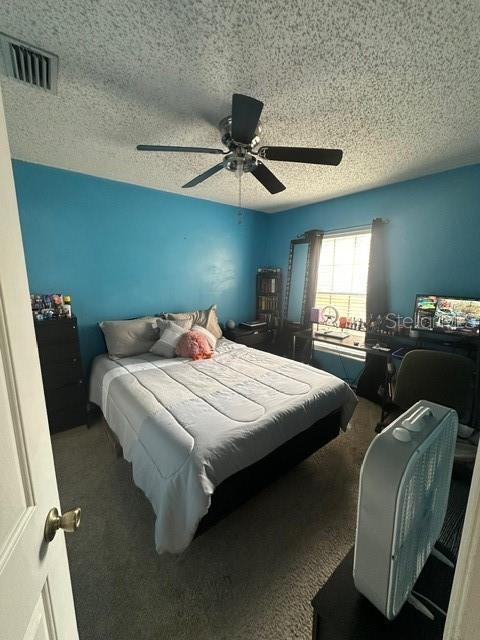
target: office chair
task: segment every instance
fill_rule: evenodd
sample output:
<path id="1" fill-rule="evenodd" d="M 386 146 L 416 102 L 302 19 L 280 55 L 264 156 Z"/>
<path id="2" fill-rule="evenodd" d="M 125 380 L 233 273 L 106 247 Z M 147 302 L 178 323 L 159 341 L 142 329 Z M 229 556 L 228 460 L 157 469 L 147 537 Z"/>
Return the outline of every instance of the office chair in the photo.
<path id="1" fill-rule="evenodd" d="M 473 396 L 472 385 L 475 368 L 473 361 L 464 356 L 449 352 L 430 350 L 416 349 L 407 353 L 401 362 L 397 375 L 392 400 L 384 407 L 381 420 L 375 431 L 379 432 L 401 414 L 419 400 L 428 400 L 455 409 L 458 414 L 460 422 L 468 422 L 471 414 Z"/>

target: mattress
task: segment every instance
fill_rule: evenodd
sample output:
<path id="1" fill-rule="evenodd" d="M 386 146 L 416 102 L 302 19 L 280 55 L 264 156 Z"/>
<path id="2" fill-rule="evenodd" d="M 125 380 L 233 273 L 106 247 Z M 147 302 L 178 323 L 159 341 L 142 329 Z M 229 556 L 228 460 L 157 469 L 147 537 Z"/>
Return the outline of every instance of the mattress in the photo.
<path id="1" fill-rule="evenodd" d="M 90 383 L 90 400 L 101 408 L 109 426 L 119 439 L 125 458 L 131 462 L 134 481 L 150 501 L 156 514 L 155 543 L 158 552 L 182 552 L 192 540 L 199 522 L 208 510 L 215 487 L 228 477 L 254 463 L 331 412 L 341 410 L 341 427 L 345 428 L 356 406 L 356 396 L 345 382 L 319 369 L 234 343 L 222 338 L 212 359 L 196 361 L 181 358 L 165 359 L 150 353 L 116 360 L 104 355 L 95 358 Z"/>

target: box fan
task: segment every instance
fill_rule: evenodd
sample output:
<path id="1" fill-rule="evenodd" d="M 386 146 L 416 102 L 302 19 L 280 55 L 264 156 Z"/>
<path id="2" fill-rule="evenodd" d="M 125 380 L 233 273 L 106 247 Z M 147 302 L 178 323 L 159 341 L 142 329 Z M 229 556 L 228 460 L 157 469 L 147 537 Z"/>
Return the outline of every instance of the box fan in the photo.
<path id="1" fill-rule="evenodd" d="M 419 401 L 397 419 L 372 441 L 361 466 L 354 565 L 354 581 L 357 589 L 390 620 L 396 617 L 407 600 L 432 618 L 430 612 L 410 593 L 431 552 L 441 556 L 434 546 L 440 535 L 446 512 L 458 425 L 456 411 L 431 402 Z"/>

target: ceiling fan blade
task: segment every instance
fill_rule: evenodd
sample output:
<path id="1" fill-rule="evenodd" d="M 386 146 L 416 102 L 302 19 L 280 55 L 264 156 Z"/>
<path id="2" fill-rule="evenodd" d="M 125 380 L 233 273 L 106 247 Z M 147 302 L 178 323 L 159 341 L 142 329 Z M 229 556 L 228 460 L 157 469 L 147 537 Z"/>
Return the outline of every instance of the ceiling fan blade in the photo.
<path id="1" fill-rule="evenodd" d="M 336 166 L 341 162 L 343 154 L 343 150 L 337 149 L 307 148 L 297 147 L 267 146 L 263 146 L 258 151 L 258 155 L 263 158 L 276 161 L 294 162 L 314 164 L 331 165 Z"/>
<path id="2" fill-rule="evenodd" d="M 224 168 L 223 163 L 218 163 L 220 164 L 215 165 L 203 173 L 199 175 L 187 183 L 182 186 L 182 188 L 190 188 L 196 186 L 208 178 L 212 176 Z"/>
<path id="3" fill-rule="evenodd" d="M 280 192 L 286 189 L 285 185 L 282 184 L 276 177 L 264 164 L 259 161 L 257 165 L 251 172 L 256 178 L 271 194 L 275 194 Z"/>
<path id="4" fill-rule="evenodd" d="M 216 154 L 220 154 L 224 155 L 229 152 L 219 149 L 196 147 L 170 146 L 158 145 L 137 145 L 136 149 L 140 151 L 150 151 L 173 152 L 179 152 Z"/>
<path id="5" fill-rule="evenodd" d="M 233 94 L 232 99 L 232 136 L 233 140 L 241 144 L 250 144 L 254 136 L 263 107 L 263 103 L 251 97 L 241 94 Z"/>

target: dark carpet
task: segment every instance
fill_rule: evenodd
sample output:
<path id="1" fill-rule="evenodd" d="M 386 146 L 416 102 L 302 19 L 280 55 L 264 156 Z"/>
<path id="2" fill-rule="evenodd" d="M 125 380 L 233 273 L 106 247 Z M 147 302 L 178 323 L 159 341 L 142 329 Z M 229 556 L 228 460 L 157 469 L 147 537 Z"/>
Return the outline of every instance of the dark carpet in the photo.
<path id="1" fill-rule="evenodd" d="M 379 418 L 379 407 L 361 399 L 348 431 L 285 475 L 207 532 L 195 539 L 187 550 L 179 556 L 156 555 L 153 538 L 154 514 L 148 501 L 133 483 L 130 464 L 116 457 L 101 420 L 90 429 L 81 427 L 54 435 L 53 444 L 62 508 L 82 507 L 82 527 L 67 542 L 80 636 L 81 640 L 161 640 L 165 639 L 228 640 L 246 639 L 285 640 L 310 639 L 312 614 L 310 600 L 324 583 L 354 542 L 358 480 L 360 465 Z"/>

